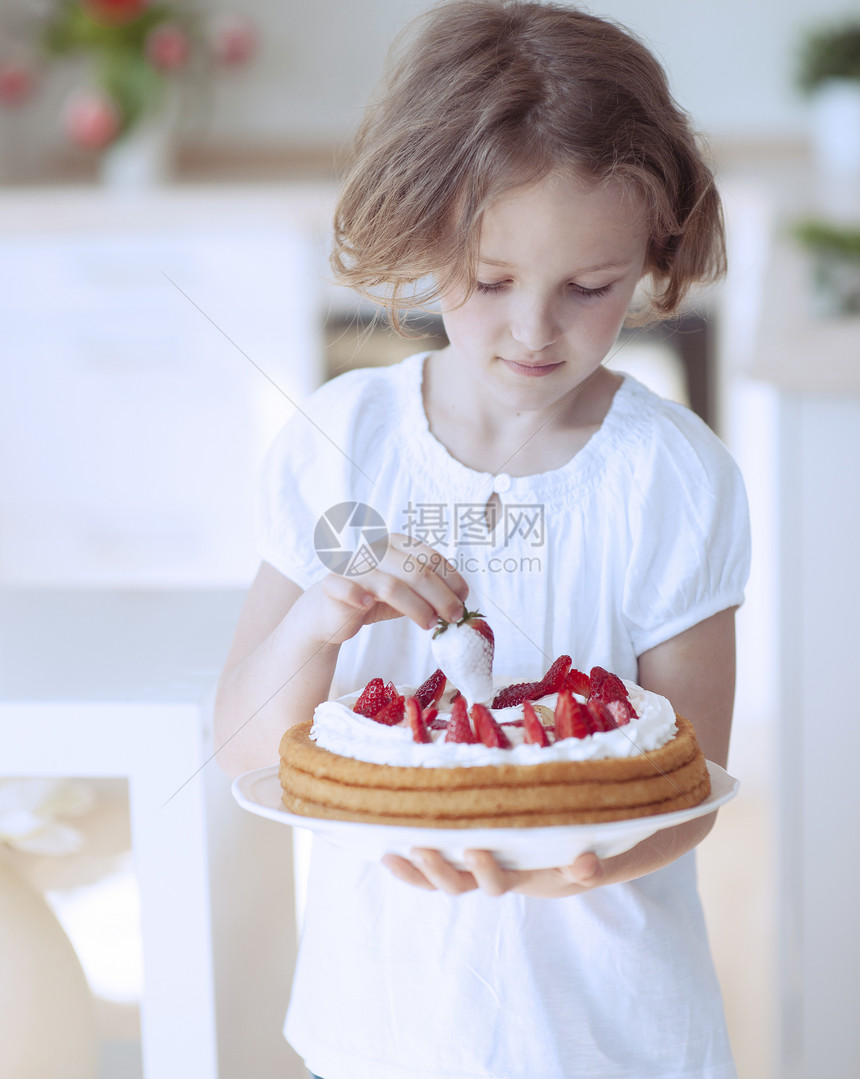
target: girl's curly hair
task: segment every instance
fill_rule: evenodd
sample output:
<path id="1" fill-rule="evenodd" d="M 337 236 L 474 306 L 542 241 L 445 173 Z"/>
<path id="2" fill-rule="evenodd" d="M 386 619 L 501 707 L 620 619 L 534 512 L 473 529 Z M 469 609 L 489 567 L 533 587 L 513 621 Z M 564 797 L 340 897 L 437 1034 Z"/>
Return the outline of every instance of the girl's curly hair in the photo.
<path id="1" fill-rule="evenodd" d="M 452 289 L 472 287 L 483 213 L 502 194 L 564 169 L 596 183 L 622 181 L 639 195 L 650 223 L 650 240 L 646 268 L 651 277 L 650 308 L 639 321 L 676 314 L 691 284 L 717 279 L 725 270 L 725 244 L 721 204 L 712 173 L 704 159 L 687 115 L 672 99 L 663 68 L 647 47 L 623 27 L 563 4 L 501 0 L 452 0 L 419 17 L 395 43 L 385 77 L 357 132 L 336 212 L 332 264 L 339 281 L 386 307 L 395 327 L 402 307 L 426 305 Z"/>

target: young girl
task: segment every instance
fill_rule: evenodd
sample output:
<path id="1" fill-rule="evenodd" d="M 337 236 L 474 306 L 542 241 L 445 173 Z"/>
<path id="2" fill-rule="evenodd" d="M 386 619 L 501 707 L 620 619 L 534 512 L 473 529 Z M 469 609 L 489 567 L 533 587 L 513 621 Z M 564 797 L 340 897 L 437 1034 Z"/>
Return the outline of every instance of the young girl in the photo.
<path id="1" fill-rule="evenodd" d="M 262 565 L 248 597 L 220 686 L 217 707 L 219 758 L 232 773 L 276 763 L 282 730 L 309 717 L 318 702 L 364 685 L 373 676 L 416 685 L 433 670 L 429 629 L 479 606 L 495 629 L 497 676 L 536 679 L 559 653 L 571 654 L 580 669 L 597 663 L 668 697 L 693 722 L 707 758 L 726 763 L 734 683 L 734 610 L 741 601 L 749 562 L 746 502 L 738 472 L 719 441 L 695 416 L 603 366 L 626 318 L 675 313 L 691 284 L 718 276 L 724 260 L 720 208 L 712 177 L 652 55 L 616 25 L 560 4 L 459 0 L 430 12 L 406 44 L 363 122 L 336 218 L 334 263 L 342 280 L 368 295 L 384 293 L 394 318 L 403 305 L 439 299 L 450 345 L 390 368 L 351 372 L 324 385 L 287 425 L 266 462 Z M 286 1035 L 314 1073 L 328 1079 L 591 1079 L 735 1075 L 695 883 L 693 848 L 714 823 L 711 817 L 662 832 L 625 854 L 603 861 L 588 853 L 569 866 L 530 872 L 505 871 L 488 852 L 473 851 L 468 871 L 457 870 L 431 849 L 373 864 L 317 843 Z M 348 501 L 380 513 L 391 535 L 385 556 L 342 574 L 329 572 L 314 547 L 315 525 L 326 511 Z"/>

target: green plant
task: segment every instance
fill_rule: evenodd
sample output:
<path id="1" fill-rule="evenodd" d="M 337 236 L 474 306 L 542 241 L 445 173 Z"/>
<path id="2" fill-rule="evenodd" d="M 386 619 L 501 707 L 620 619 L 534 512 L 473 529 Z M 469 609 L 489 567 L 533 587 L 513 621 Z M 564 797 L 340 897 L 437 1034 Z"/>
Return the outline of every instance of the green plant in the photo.
<path id="1" fill-rule="evenodd" d="M 800 245 L 815 254 L 829 256 L 840 259 L 860 261 L 860 228 L 849 227 L 816 220 L 808 220 L 798 223 L 793 230 L 793 236 Z"/>
<path id="2" fill-rule="evenodd" d="M 797 81 L 800 89 L 808 95 L 829 79 L 851 79 L 860 81 L 860 21 L 855 19 L 827 28 L 822 27 L 809 32 L 800 51 L 797 69 Z"/>

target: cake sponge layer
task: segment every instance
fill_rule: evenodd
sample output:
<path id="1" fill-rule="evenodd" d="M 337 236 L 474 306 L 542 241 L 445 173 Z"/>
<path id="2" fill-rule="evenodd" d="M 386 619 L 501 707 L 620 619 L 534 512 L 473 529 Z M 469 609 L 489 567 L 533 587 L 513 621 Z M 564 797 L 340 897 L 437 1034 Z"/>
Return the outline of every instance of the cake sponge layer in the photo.
<path id="1" fill-rule="evenodd" d="M 285 808 L 297 815 L 412 826 L 463 828 L 480 827 L 521 827 L 601 822 L 626 819 L 688 808 L 704 800 L 711 791 L 706 763 L 689 721 L 678 716 L 678 734 L 659 749 L 630 758 L 580 761 L 555 761 L 534 765 L 512 765 L 447 768 L 408 768 L 374 764 L 336 755 L 316 745 L 310 738 L 310 722 L 290 728 L 281 740 L 280 778 Z"/>

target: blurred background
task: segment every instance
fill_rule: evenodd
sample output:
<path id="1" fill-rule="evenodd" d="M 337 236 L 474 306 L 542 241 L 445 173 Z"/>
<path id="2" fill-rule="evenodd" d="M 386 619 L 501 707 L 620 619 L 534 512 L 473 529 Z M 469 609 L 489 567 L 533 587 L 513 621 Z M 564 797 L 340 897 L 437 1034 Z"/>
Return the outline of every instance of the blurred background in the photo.
<path id="1" fill-rule="evenodd" d="M 241 812 L 211 757 L 210 695 L 255 565 L 254 485 L 263 452 L 292 409 L 322 381 L 351 366 L 390 362 L 443 341 L 439 320 L 425 316 L 420 341 L 394 338 L 372 310 L 328 279 L 329 222 L 346 145 L 395 33 L 427 4 L 412 1 L 174 0 L 0 0 L 0 1071 L 13 1079 L 303 1075 L 281 1038 L 301 897 L 289 829 Z M 699 854 L 701 884 L 740 1075 L 745 1079 L 855 1074 L 860 1042 L 850 1009 L 859 996 L 860 944 L 850 905 L 860 883 L 850 840 L 860 818 L 854 765 L 860 746 L 846 672 L 856 668 L 858 581 L 854 540 L 860 524 L 860 21 L 855 2 L 794 0 L 608 0 L 589 9 L 626 24 L 664 61 L 676 97 L 705 136 L 725 201 L 731 270 L 725 284 L 696 295 L 676 325 L 623 335 L 611 363 L 699 411 L 735 453 L 748 483 L 754 532 L 753 574 L 739 621 L 739 679 L 731 769 L 743 784 Z"/>

